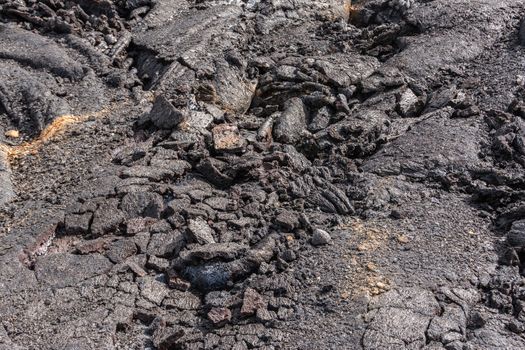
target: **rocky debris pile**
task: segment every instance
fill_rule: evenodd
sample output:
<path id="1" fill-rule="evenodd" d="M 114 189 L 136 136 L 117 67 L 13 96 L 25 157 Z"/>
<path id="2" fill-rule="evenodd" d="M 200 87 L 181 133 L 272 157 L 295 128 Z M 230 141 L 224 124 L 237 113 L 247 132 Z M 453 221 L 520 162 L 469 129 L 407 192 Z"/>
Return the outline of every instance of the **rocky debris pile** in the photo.
<path id="1" fill-rule="evenodd" d="M 1 289 L 9 305 L 22 305 L 30 295 L 15 290 L 34 284 L 31 291 L 43 297 L 37 312 L 29 314 L 15 307 L 5 327 L 9 339 L 35 347 L 59 334 L 68 341 L 63 348 L 79 348 L 74 330 L 85 326 L 90 349 L 109 341 L 116 348 L 197 349 L 280 349 L 288 341 L 285 327 L 304 321 L 313 311 L 334 315 L 347 297 L 331 300 L 339 285 L 316 286 L 315 295 L 304 296 L 312 288 L 313 272 L 295 269 L 307 260 L 313 269 L 325 251 L 339 252 L 337 265 L 347 265 L 338 230 L 347 230 L 350 216 L 395 220 L 403 230 L 417 231 L 396 207 L 413 199 L 439 201 L 439 193 L 469 194 L 484 216 L 494 216 L 495 228 L 506 233 L 507 267 L 501 267 L 501 277 L 479 278 L 468 288 L 406 288 L 400 286 L 361 304 L 361 346 L 369 350 L 384 347 L 457 349 L 487 345 L 486 335 L 500 331 L 502 321 L 516 334 L 523 334 L 523 295 L 518 269 L 523 270 L 525 255 L 522 169 L 525 161 L 522 95 L 505 111 L 481 109 L 474 95 L 448 64 L 471 57 L 479 47 L 456 51 L 454 40 L 439 50 L 452 50 L 440 60 L 423 51 L 420 66 L 414 63 L 415 43 L 436 28 L 425 27 L 435 2 L 376 0 L 353 6 L 347 1 L 236 1 L 57 1 L 0 1 L 0 26 L 0 122 L 34 136 L 59 115 L 89 113 L 116 101 L 142 101 L 150 106 L 136 113 L 125 142 L 111 153 L 109 163 L 101 162 L 77 192 L 61 199 L 45 228 L 30 224 L 0 244 L 0 254 L 10 280 L 25 279 L 26 283 Z M 348 265 L 354 266 L 382 244 L 377 231 L 367 232 L 352 226 L 352 234 L 362 234 L 368 239 Z M 45 315 L 54 326 L 40 325 L 33 340 L 23 330 L 25 323 L 34 323 L 34 315 Z M 523 344 L 514 336 L 496 337 L 513 349 Z M 446 17 L 458 22 L 448 2 L 441 0 Z M 467 23 L 478 22 L 482 11 L 471 9 Z M 504 315 L 488 319 L 486 307 L 501 310 Z M 451 35 L 438 17 L 440 35 Z M 5 185 L 0 200 L 14 197 Z M 0 162 L 0 183 L 8 172 Z M 375 264 L 367 262 L 367 269 L 376 273 Z M 405 235 L 396 244 L 409 243 Z"/>
<path id="2" fill-rule="evenodd" d="M 113 60 L 118 59 L 130 43 L 131 37 L 129 31 L 130 25 L 141 19 L 150 9 L 152 5 L 151 0 L 128 1 L 92 0 L 64 1 L 27 1 L 4 1 L 0 6 L 0 19 L 15 21 L 27 30 L 35 29 L 46 32 L 51 31 L 61 34 L 73 34 L 86 40 L 94 48 L 106 54 Z"/>
<path id="3" fill-rule="evenodd" d="M 109 88 L 120 87 L 131 88 L 140 83 L 130 68 L 134 61 L 127 56 L 127 48 L 131 41 L 131 35 L 126 28 L 131 25 L 120 8 L 136 7 L 141 3 L 148 8 L 149 2 L 124 2 L 118 6 L 109 1 L 46 1 L 42 2 L 30 1 L 4 1 L 0 6 L 0 51 L 2 78 L 0 89 L 0 102 L 4 124 L 13 129 L 22 131 L 22 136 L 34 137 L 56 118 L 63 115 L 96 112 L 108 105 L 110 96 L 114 94 Z M 40 33 L 53 32 L 56 38 L 45 37 Z"/>

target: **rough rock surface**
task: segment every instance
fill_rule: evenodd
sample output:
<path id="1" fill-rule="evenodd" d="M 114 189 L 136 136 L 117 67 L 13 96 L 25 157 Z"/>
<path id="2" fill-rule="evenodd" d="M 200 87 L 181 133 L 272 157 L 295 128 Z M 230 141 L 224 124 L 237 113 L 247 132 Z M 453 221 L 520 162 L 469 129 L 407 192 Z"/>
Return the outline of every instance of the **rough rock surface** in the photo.
<path id="1" fill-rule="evenodd" d="M 525 60 L 525 4 L 519 0 L 361 0 L 281 1 L 159 0 L 0 0 L 0 349 L 525 349 Z"/>

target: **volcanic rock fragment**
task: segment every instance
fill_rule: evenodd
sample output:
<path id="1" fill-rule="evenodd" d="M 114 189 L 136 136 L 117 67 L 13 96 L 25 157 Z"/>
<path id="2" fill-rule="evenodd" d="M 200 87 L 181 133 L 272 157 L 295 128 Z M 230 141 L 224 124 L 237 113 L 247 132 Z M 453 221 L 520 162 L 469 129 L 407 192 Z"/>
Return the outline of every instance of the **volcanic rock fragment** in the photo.
<path id="1" fill-rule="evenodd" d="M 149 254 L 160 257 L 167 257 L 173 255 L 177 255 L 185 245 L 185 240 L 183 234 L 177 231 L 166 232 L 154 233 L 151 237 L 148 245 L 146 251 Z"/>
<path id="2" fill-rule="evenodd" d="M 82 214 L 71 214 L 67 215 L 64 221 L 64 229 L 67 234 L 76 235 L 81 235 L 85 234 L 89 232 L 90 224 L 93 214 L 89 212 Z"/>
<path id="3" fill-rule="evenodd" d="M 164 209 L 164 202 L 163 198 L 159 194 L 150 192 L 133 192 L 125 195 L 122 200 L 120 207 L 129 217 L 145 217 L 160 218 L 161 213 Z"/>
<path id="4" fill-rule="evenodd" d="M 211 86 L 211 98 L 217 102 L 223 109 L 233 111 L 237 113 L 245 113 L 250 106 L 255 88 L 254 84 L 244 79 L 236 67 L 221 62 L 216 64 L 215 71 L 216 76 Z"/>
<path id="5" fill-rule="evenodd" d="M 273 128 L 273 134 L 276 141 L 284 143 L 293 144 L 298 143 L 301 139 L 302 134 L 306 127 L 306 117 L 305 106 L 300 98 L 291 98 L 285 105 L 284 110 L 281 115 L 277 119 Z"/>
<path id="6" fill-rule="evenodd" d="M 75 247 L 75 253 L 83 255 L 92 253 L 96 252 L 97 253 L 101 253 L 105 251 L 107 247 L 113 238 L 107 237 L 98 238 L 79 242 Z"/>
<path id="7" fill-rule="evenodd" d="M 507 235 L 507 242 L 511 247 L 520 248 L 525 248 L 525 220 L 518 220 L 520 221 L 515 221 L 512 225 L 510 230 Z"/>
<path id="8" fill-rule="evenodd" d="M 123 261 L 127 258 L 137 253 L 137 248 L 135 244 L 130 240 L 124 239 L 120 239 L 110 244 L 107 254 L 105 255 L 114 263 L 119 263 Z"/>
<path id="9" fill-rule="evenodd" d="M 197 169 L 201 175 L 205 177 L 208 181 L 215 185 L 219 187 L 227 187 L 231 185 L 234 179 L 226 173 L 227 163 L 212 157 L 208 157 L 200 162 L 197 166 Z"/>
<path id="10" fill-rule="evenodd" d="M 231 311 L 227 308 L 213 308 L 207 314 L 208 318 L 215 326 L 220 327 L 224 326 L 227 323 L 231 320 Z"/>
<path id="11" fill-rule="evenodd" d="M 206 221 L 201 218 L 191 219 L 188 224 L 188 231 L 190 235 L 191 239 L 192 239 L 200 244 L 206 244 L 215 243 L 215 240 L 213 236 L 213 230 L 209 226 Z"/>
<path id="12" fill-rule="evenodd" d="M 157 271 L 162 272 L 169 268 L 169 260 L 167 259 L 161 258 L 154 256 L 149 256 L 148 261 L 146 265 L 149 268 L 155 269 Z"/>
<path id="13" fill-rule="evenodd" d="M 256 319 L 260 322 L 266 322 L 271 321 L 274 317 L 275 319 L 275 313 L 268 310 L 269 309 L 263 308 L 259 308 L 261 309 L 257 309 L 256 314 Z"/>
<path id="14" fill-rule="evenodd" d="M 180 256 L 184 261 L 191 262 L 208 261 L 218 259 L 225 261 L 233 260 L 237 257 L 241 256 L 247 251 L 247 247 L 236 243 L 211 243 L 195 247 L 188 251 L 182 252 Z"/>
<path id="15" fill-rule="evenodd" d="M 347 87 L 358 82 L 373 73 L 373 72 L 379 65 L 375 58 L 350 54 L 348 56 L 338 55 L 333 56 L 337 61 L 332 63 L 327 60 L 316 60 L 314 67 L 325 75 L 331 85 L 338 87 Z"/>
<path id="16" fill-rule="evenodd" d="M 156 99 L 149 115 L 151 120 L 155 126 L 164 129 L 170 129 L 174 128 L 180 124 L 185 118 L 184 114 L 180 111 L 175 108 L 164 96 L 160 95 Z"/>
<path id="17" fill-rule="evenodd" d="M 111 199 L 101 203 L 99 207 L 94 214 L 93 219 L 91 226 L 91 233 L 95 236 L 100 236 L 115 230 L 118 228 L 123 221 L 125 217 L 124 213 L 117 208 L 119 203 L 118 199 Z"/>
<path id="18" fill-rule="evenodd" d="M 156 220 L 152 218 L 146 217 L 145 218 L 141 217 L 135 217 L 133 218 L 127 219 L 125 223 L 126 225 L 126 233 L 129 235 L 135 235 L 148 230 L 148 227 L 152 225 Z"/>
<path id="19" fill-rule="evenodd" d="M 216 151 L 231 152 L 238 152 L 243 151 L 246 145 L 246 141 L 239 133 L 238 127 L 235 125 L 221 124 L 213 128 L 212 132 L 213 136 L 214 147 Z"/>
<path id="20" fill-rule="evenodd" d="M 399 95 L 398 99 L 398 103 L 397 107 L 398 111 L 402 116 L 407 118 L 416 117 L 423 107 L 423 103 L 414 93 L 411 89 L 407 89 Z"/>
<path id="21" fill-rule="evenodd" d="M 311 241 L 312 245 L 316 246 L 327 245 L 325 244 L 330 244 L 332 241 L 331 237 L 329 233 L 323 230 L 319 229 L 315 229 L 313 233 Z"/>
<path id="22" fill-rule="evenodd" d="M 151 276 L 145 276 L 137 279 L 140 290 L 143 297 L 152 302 L 158 305 L 160 305 L 164 299 L 169 293 L 171 291 L 167 288 L 166 284 Z"/>
<path id="23" fill-rule="evenodd" d="M 176 272 L 169 268 L 168 273 L 168 287 L 176 289 L 182 291 L 187 291 L 191 286 L 190 282 L 187 281 L 180 277 Z"/>
<path id="24" fill-rule="evenodd" d="M 194 266 L 189 266 L 184 269 L 182 273 L 185 278 L 191 283 L 192 287 L 205 291 L 218 290 L 225 288 L 232 277 L 232 272 L 230 264 L 221 262 L 214 262 L 206 264 Z"/>
<path id="25" fill-rule="evenodd" d="M 236 297 L 226 291 L 213 291 L 206 294 L 205 298 L 205 302 L 207 307 L 218 308 L 228 308 L 234 305 L 237 301 Z"/>
<path id="26" fill-rule="evenodd" d="M 318 110 L 314 115 L 309 125 L 308 126 L 308 130 L 312 132 L 314 132 L 322 130 L 329 126 L 331 117 L 331 112 L 329 108 L 330 107 L 324 106 Z"/>
<path id="27" fill-rule="evenodd" d="M 176 308 L 180 310 L 197 310 L 201 305 L 201 301 L 198 296 L 188 292 L 183 292 L 179 290 L 171 290 L 167 297 L 164 301 L 163 305 L 167 306 L 170 308 Z"/>
<path id="28" fill-rule="evenodd" d="M 326 212 L 343 214 L 352 213 L 354 212 L 354 208 L 349 199 L 343 191 L 330 184 L 329 189 L 325 190 L 321 193 L 316 194 L 313 198 L 320 209 Z"/>
<path id="29" fill-rule="evenodd" d="M 244 293 L 243 303 L 241 309 L 241 315 L 246 316 L 250 316 L 255 314 L 258 309 L 266 309 L 268 303 L 257 291 L 252 288 L 247 288 Z"/>
<path id="30" fill-rule="evenodd" d="M 290 231 L 300 226 L 299 220 L 299 216 L 296 214 L 290 211 L 283 211 L 277 216 L 275 220 L 276 224 L 277 224 L 286 230 Z"/>

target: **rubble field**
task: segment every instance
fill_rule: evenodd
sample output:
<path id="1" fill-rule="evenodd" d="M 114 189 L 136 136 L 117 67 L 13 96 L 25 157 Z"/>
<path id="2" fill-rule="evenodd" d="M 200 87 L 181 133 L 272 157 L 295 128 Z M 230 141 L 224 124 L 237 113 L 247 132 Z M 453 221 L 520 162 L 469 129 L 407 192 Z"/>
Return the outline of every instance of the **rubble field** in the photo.
<path id="1" fill-rule="evenodd" d="M 0 350 L 174 349 L 359 349 L 432 350 L 525 349 L 525 2 L 519 0 L 101 0 L 0 0 Z"/>

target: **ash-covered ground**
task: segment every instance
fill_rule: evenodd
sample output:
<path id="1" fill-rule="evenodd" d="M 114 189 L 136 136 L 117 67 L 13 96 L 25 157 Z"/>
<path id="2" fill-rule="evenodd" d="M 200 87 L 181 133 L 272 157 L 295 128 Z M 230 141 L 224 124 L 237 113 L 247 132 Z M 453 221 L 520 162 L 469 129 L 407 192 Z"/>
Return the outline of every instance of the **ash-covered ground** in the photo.
<path id="1" fill-rule="evenodd" d="M 525 3 L 521 0 L 319 0 L 0 0 L 0 349 L 86 350 L 91 349 L 445 349 L 450 350 L 525 349 L 525 20 Z"/>

